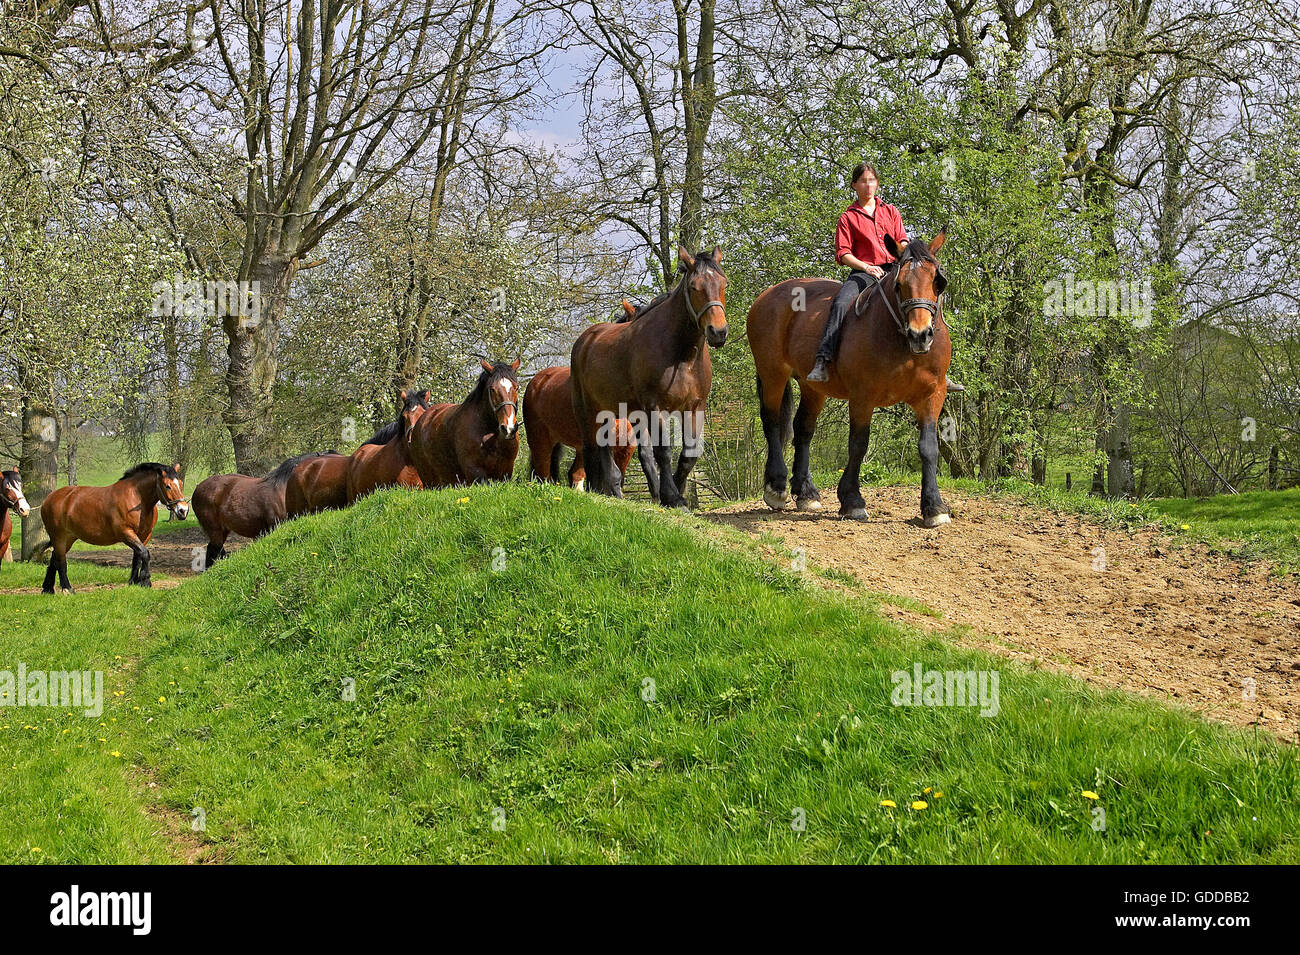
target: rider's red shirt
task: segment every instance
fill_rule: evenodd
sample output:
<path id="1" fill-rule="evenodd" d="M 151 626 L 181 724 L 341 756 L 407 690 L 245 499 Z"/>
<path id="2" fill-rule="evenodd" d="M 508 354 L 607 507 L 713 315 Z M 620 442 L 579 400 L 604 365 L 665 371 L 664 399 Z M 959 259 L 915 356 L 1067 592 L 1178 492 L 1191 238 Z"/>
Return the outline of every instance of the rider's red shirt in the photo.
<path id="1" fill-rule="evenodd" d="M 894 257 L 889 253 L 884 244 L 884 235 L 892 235 L 900 245 L 908 240 L 898 208 L 877 198 L 874 211 L 870 215 L 855 201 L 839 217 L 835 235 L 835 260 L 839 264 L 846 253 L 850 253 L 867 264 L 883 266 L 893 261 Z"/>

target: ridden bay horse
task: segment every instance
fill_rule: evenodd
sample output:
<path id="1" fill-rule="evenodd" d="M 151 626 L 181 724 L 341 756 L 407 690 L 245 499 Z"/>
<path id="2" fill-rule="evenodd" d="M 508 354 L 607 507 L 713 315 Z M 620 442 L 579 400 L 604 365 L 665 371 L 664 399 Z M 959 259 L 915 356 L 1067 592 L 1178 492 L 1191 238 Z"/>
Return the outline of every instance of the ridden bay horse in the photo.
<path id="1" fill-rule="evenodd" d="M 183 482 L 177 467 L 147 461 L 130 469 L 114 484 L 106 487 L 68 486 L 54 490 L 41 504 L 42 521 L 50 539 L 44 546 L 53 549 L 43 586 L 43 593 L 53 594 L 56 571 L 63 591 L 72 592 L 67 573 L 67 553 L 76 539 L 100 546 L 124 543 L 133 551 L 133 564 L 129 583 L 151 587 L 149 542 L 157 520 L 156 507 L 160 503 L 166 506 L 174 519 L 185 520 L 189 507 L 183 497 Z"/>
<path id="2" fill-rule="evenodd" d="M 570 368 L 563 366 L 553 366 L 538 371 L 526 386 L 523 397 L 523 414 L 530 455 L 530 476 L 543 481 L 557 480 L 560 455 L 565 446 L 574 449 L 576 453 L 568 472 L 568 486 L 582 490 L 584 485 L 585 471 L 582 458 L 582 432 L 574 412 Z M 612 452 L 615 465 L 624 474 L 631 458 L 635 439 L 627 420 L 620 419 L 617 423 L 616 441 Z"/>
<path id="3" fill-rule="evenodd" d="M 726 342 L 725 290 L 728 280 L 723 272 L 718 248 L 692 256 L 679 246 L 679 258 L 686 269 L 678 286 L 635 313 L 629 322 L 592 324 L 579 335 L 571 352 L 574 410 L 582 429 L 584 464 L 592 490 L 621 497 L 623 474 L 612 458 L 616 420 L 628 418 L 636 436 L 639 458 L 653 498 L 664 506 L 686 508 L 681 489 L 703 450 L 703 414 L 712 379 L 709 346 L 721 348 Z M 683 449 L 674 473 L 671 469 L 672 441 L 665 416 L 681 416 Z"/>
<path id="4" fill-rule="evenodd" d="M 458 404 L 437 404 L 422 413 L 411 425 L 410 453 L 423 485 L 429 488 L 510 479 L 519 447 L 518 387 L 517 374 L 520 362 L 492 364 L 483 359 L 481 373 L 474 388 L 466 399 Z"/>
<path id="5" fill-rule="evenodd" d="M 817 418 L 828 397 L 848 398 L 850 417 L 848 461 L 837 488 L 841 516 L 856 520 L 868 519 L 860 489 L 860 466 L 868 447 L 871 418 L 875 409 L 905 402 L 916 414 L 922 470 L 921 510 L 924 527 L 934 527 L 949 521 L 951 513 L 941 498 L 937 483 L 939 452 L 937 422 L 946 394 L 946 374 L 953 351 L 940 300 L 947 282 L 935 257 L 947 238 L 942 231 L 928 244 L 914 238 L 902 249 L 887 235 L 884 245 L 896 257 L 879 283 L 861 293 L 846 321 L 839 351 L 826 382 L 808 382 L 830 304 L 841 283 L 826 279 L 804 278 L 787 280 L 764 290 L 750 309 L 747 322 L 748 337 L 755 360 L 761 419 L 768 447 L 764 499 L 770 508 L 781 509 L 790 504 L 783 447 L 794 437 L 793 486 L 798 510 L 821 510 L 820 497 L 809 473 L 809 449 Z M 800 382 L 800 405 L 794 412 L 791 375 Z"/>
<path id="6" fill-rule="evenodd" d="M 424 486 L 410 454 L 411 431 L 414 424 L 428 410 L 430 393 L 427 389 L 409 394 L 404 390 L 399 393 L 401 405 L 397 419 L 382 428 L 351 455 L 346 476 L 346 503 L 350 504 L 380 487 L 403 486 L 419 488 Z"/>
<path id="7" fill-rule="evenodd" d="M 347 479 L 350 457 L 331 450 L 305 456 L 295 467 L 287 480 L 285 488 L 285 509 L 286 519 L 330 509 L 341 509 L 347 505 Z"/>
<path id="8" fill-rule="evenodd" d="M 307 459 L 315 457 L 314 452 L 286 460 L 264 478 L 258 478 L 240 474 L 214 475 L 204 480 L 193 490 L 192 503 L 196 518 L 208 538 L 204 564 L 205 571 L 217 560 L 227 556 L 224 544 L 231 532 L 247 538 L 256 538 L 272 530 L 286 518 L 286 485 L 295 468 Z"/>
<path id="9" fill-rule="evenodd" d="M 3 562 L 5 555 L 9 548 L 13 527 L 10 511 L 16 511 L 21 517 L 25 517 L 31 512 L 23 493 L 21 476 L 17 470 L 6 470 L 0 473 L 0 562 Z"/>

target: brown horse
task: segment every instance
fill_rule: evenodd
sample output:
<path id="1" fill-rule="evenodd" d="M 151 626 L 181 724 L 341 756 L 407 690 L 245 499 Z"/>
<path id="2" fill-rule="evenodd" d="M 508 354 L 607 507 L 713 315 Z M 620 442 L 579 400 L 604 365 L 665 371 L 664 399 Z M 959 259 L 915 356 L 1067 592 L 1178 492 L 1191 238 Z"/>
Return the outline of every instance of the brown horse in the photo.
<path id="1" fill-rule="evenodd" d="M 189 511 L 183 496 L 183 482 L 177 467 L 147 461 L 130 469 L 114 484 L 106 487 L 68 486 L 54 490 L 41 504 L 42 521 L 50 539 L 44 546 L 53 549 L 43 586 L 43 593 L 53 594 L 56 571 L 63 591 L 72 592 L 67 573 L 67 553 L 77 539 L 101 547 L 123 542 L 133 551 L 133 564 L 129 583 L 151 587 L 149 542 L 157 520 L 157 504 L 165 505 L 174 519 L 183 520 Z"/>
<path id="2" fill-rule="evenodd" d="M 484 359 L 478 381 L 466 400 L 458 404 L 440 404 L 432 406 L 413 423 L 410 443 L 412 457 L 424 486 L 430 488 L 508 479 L 512 474 L 519 447 L 517 406 L 519 393 L 516 373 L 521 362 L 491 364 Z"/>
<path id="3" fill-rule="evenodd" d="M 285 461 L 264 478 L 257 478 L 240 474 L 213 475 L 200 483 L 193 492 L 192 503 L 195 514 L 209 541 L 205 553 L 204 570 L 228 554 L 223 546 L 231 532 L 247 538 L 256 538 L 272 530 L 286 518 L 286 485 L 295 468 L 315 454 L 306 454 Z"/>
<path id="4" fill-rule="evenodd" d="M 430 392 L 426 389 L 409 394 L 403 390 L 399 394 L 402 405 L 396 420 L 378 431 L 353 453 L 349 461 L 346 480 L 346 503 L 351 504 L 359 498 L 381 487 L 391 486 L 424 487 L 412 458 L 410 445 L 412 428 L 429 407 Z"/>
<path id="5" fill-rule="evenodd" d="M 530 476 L 544 481 L 557 480 L 560 455 L 565 446 L 574 449 L 576 453 L 568 472 L 569 487 L 583 489 L 585 474 L 582 458 L 582 433 L 574 412 L 570 368 L 562 366 L 553 366 L 537 371 L 524 390 L 523 413 L 530 455 Z M 635 439 L 628 421 L 621 419 L 617 422 L 616 442 L 612 452 L 615 465 L 624 474 L 631 458 Z"/>
<path id="6" fill-rule="evenodd" d="M 31 511 L 23 493 L 21 476 L 17 470 L 7 470 L 0 473 L 0 562 L 2 562 L 9 547 L 13 526 L 10 510 L 15 511 L 22 517 L 26 517 Z"/>
<path id="7" fill-rule="evenodd" d="M 329 451 L 309 455 L 294 468 L 285 486 L 285 507 L 286 519 L 330 509 L 340 509 L 347 505 L 347 479 L 350 456 Z"/>
<path id="8" fill-rule="evenodd" d="M 940 299 L 947 283 L 935 256 L 947 238 L 942 231 L 928 244 L 914 238 L 902 249 L 887 235 L 885 245 L 896 258 L 879 283 L 859 296 L 845 326 L 839 352 L 826 383 L 807 382 L 832 298 L 841 284 L 831 280 L 807 278 L 786 280 L 763 291 L 749 311 L 747 331 L 756 366 L 761 418 L 768 447 L 764 501 L 775 510 L 788 506 L 787 472 L 783 456 L 785 444 L 794 439 L 793 488 L 799 510 L 820 510 L 820 495 L 809 474 L 809 449 L 817 418 L 828 397 L 849 399 L 850 424 L 848 462 L 837 487 L 841 515 L 856 520 L 868 519 L 860 489 L 860 466 L 868 447 L 873 410 L 902 402 L 913 408 L 920 431 L 919 448 L 922 465 L 921 512 L 926 528 L 946 523 L 951 516 L 937 489 L 938 447 L 937 422 L 946 394 L 946 374 L 953 350 Z M 800 381 L 800 403 L 797 413 L 793 411 L 792 375 Z"/>
<path id="9" fill-rule="evenodd" d="M 582 426 L 584 464 L 593 490 L 621 497 L 623 475 L 612 459 L 616 420 L 627 418 L 635 433 L 639 458 L 653 498 L 665 506 L 686 508 L 681 489 L 703 449 L 703 414 L 712 379 L 709 346 L 721 348 L 726 342 L 725 290 L 728 281 L 721 269 L 721 256 L 717 248 L 694 256 L 679 247 L 679 258 L 686 270 L 678 285 L 637 312 L 633 321 L 591 325 L 578 336 L 571 355 L 575 415 Z M 666 433 L 667 416 L 681 417 L 683 449 L 674 473 L 671 469 L 672 437 Z"/>

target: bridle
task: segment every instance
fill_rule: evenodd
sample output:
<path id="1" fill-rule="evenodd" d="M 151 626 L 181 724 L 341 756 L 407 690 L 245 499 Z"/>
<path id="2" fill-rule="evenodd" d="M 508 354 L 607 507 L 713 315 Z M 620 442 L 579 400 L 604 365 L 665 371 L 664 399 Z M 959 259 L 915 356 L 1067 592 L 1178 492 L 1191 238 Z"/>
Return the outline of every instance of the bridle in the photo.
<path id="1" fill-rule="evenodd" d="M 158 485 L 160 493 L 159 496 L 160 500 L 167 508 L 170 513 L 174 514 L 177 507 L 185 503 L 183 495 L 174 500 L 167 498 L 167 488 L 163 481 L 164 473 L 160 471 L 157 474 Z"/>
<path id="2" fill-rule="evenodd" d="M 697 327 L 701 316 L 715 306 L 723 310 L 725 315 L 725 307 L 724 303 L 718 300 L 711 300 L 705 304 L 702 308 L 697 311 L 694 306 L 691 297 L 688 277 L 682 279 L 683 293 L 687 309 Z"/>
<path id="3" fill-rule="evenodd" d="M 487 400 L 493 414 L 496 415 L 502 408 L 509 407 L 513 409 L 518 420 L 519 414 L 518 407 L 516 401 L 505 401 L 498 403 L 494 402 L 493 397 L 493 391 L 490 381 L 487 390 Z M 515 388 L 515 394 L 518 395 L 518 387 L 516 383 Z"/>
<path id="4" fill-rule="evenodd" d="M 6 509 L 17 511 L 20 503 L 24 498 L 20 487 L 13 484 L 10 478 L 4 477 L 2 483 L 4 488 L 11 489 L 17 493 L 17 498 L 11 501 L 6 493 L 4 502 Z"/>
<path id="5" fill-rule="evenodd" d="M 917 308 L 927 309 L 931 314 L 933 322 L 941 312 L 939 302 L 917 297 L 901 301 L 897 310 L 891 298 L 897 298 L 898 278 L 902 267 L 910 258 L 906 252 L 891 267 L 889 276 L 893 287 L 893 296 L 882 292 L 882 296 L 892 319 L 900 333 L 907 335 L 909 328 L 903 316 L 911 310 Z M 861 311 L 874 295 L 876 291 L 882 290 L 883 279 L 877 279 L 871 292 L 864 297 L 859 297 L 859 304 L 855 306 L 855 314 L 860 315 Z M 938 270 L 936 263 L 936 277 L 942 277 L 942 272 Z"/>

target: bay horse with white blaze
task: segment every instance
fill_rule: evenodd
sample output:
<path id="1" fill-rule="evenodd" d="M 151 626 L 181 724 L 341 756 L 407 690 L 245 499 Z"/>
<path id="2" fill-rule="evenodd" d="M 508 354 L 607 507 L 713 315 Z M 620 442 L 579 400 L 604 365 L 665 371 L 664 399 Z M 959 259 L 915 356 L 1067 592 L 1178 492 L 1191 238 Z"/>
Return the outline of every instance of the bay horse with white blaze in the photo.
<path id="1" fill-rule="evenodd" d="M 63 591 L 72 592 L 67 573 L 67 553 L 77 539 L 101 547 L 123 542 L 134 552 L 130 583 L 151 587 L 149 542 L 157 520 L 157 505 L 164 504 L 173 519 L 184 520 L 189 508 L 183 497 L 183 482 L 177 467 L 147 461 L 129 469 L 115 484 L 106 487 L 64 486 L 47 495 L 41 506 L 42 521 L 50 539 L 44 546 L 53 550 L 44 580 L 43 593 L 53 594 L 56 571 Z"/>
<path id="2" fill-rule="evenodd" d="M 703 449 L 703 415 L 712 380 L 709 346 L 721 348 L 726 340 L 725 292 L 728 280 L 722 269 L 719 248 L 693 256 L 679 246 L 679 259 L 686 269 L 678 285 L 623 322 L 593 324 L 579 335 L 571 352 L 574 410 L 582 429 L 584 463 L 591 489 L 621 498 L 623 475 L 612 459 L 613 424 L 621 418 L 633 421 L 638 453 L 652 497 L 662 505 L 686 509 L 681 490 Z M 672 441 L 665 419 L 667 415 L 681 416 L 683 449 L 674 472 L 671 459 Z"/>
<path id="3" fill-rule="evenodd" d="M 764 500 L 773 510 L 790 504 L 783 447 L 794 438 L 793 490 L 799 510 L 821 510 L 820 495 L 809 474 L 809 449 L 816 421 L 828 397 L 848 398 L 850 417 L 848 460 L 837 489 L 841 516 L 856 520 L 868 519 L 860 489 L 860 466 L 868 447 L 873 410 L 903 402 L 913 408 L 919 429 L 919 450 L 922 467 L 921 510 L 924 527 L 935 527 L 950 520 L 950 511 L 940 496 L 937 481 L 939 454 L 937 422 L 946 394 L 946 376 L 953 348 L 940 301 L 947 282 L 936 257 L 947 237 L 942 231 L 928 244 L 914 238 L 901 249 L 889 235 L 884 242 L 895 259 L 878 283 L 860 295 L 845 326 L 839 351 L 826 382 L 808 382 L 831 301 L 842 283 L 813 277 L 787 280 L 764 290 L 750 309 L 746 328 L 755 361 L 761 418 L 767 443 Z M 793 407 L 792 376 L 800 382 L 800 401 L 797 413 Z"/>
<path id="4" fill-rule="evenodd" d="M 518 385 L 517 376 L 520 361 L 491 363 L 482 359 L 482 370 L 474 388 L 466 399 L 458 404 L 435 404 L 411 423 L 410 454 L 424 487 L 432 488 L 508 479 L 512 476 L 519 447 Z"/>
<path id="5" fill-rule="evenodd" d="M 192 504 L 195 515 L 209 540 L 205 553 L 204 570 L 210 568 L 215 561 L 227 556 L 224 544 L 231 533 L 252 539 L 269 532 L 286 519 L 286 484 L 295 467 L 315 454 L 305 454 L 285 461 L 265 477 L 259 478 L 241 474 L 213 475 L 201 482 L 192 493 Z"/>
<path id="6" fill-rule="evenodd" d="M 15 511 L 22 517 L 26 517 L 31 511 L 23 493 L 21 475 L 17 470 L 0 471 L 0 562 L 2 562 L 9 548 L 13 527 L 10 511 Z"/>

